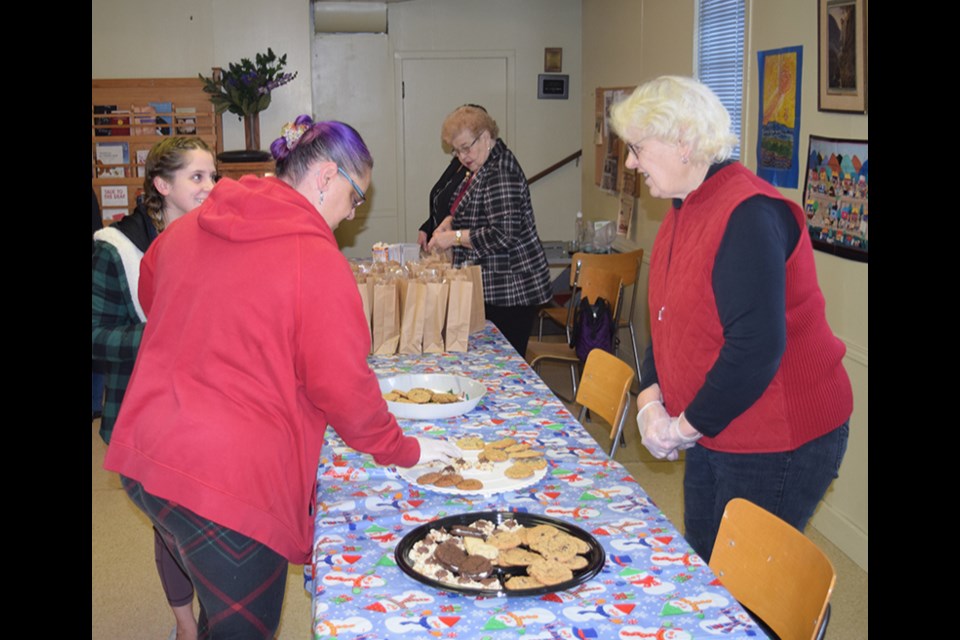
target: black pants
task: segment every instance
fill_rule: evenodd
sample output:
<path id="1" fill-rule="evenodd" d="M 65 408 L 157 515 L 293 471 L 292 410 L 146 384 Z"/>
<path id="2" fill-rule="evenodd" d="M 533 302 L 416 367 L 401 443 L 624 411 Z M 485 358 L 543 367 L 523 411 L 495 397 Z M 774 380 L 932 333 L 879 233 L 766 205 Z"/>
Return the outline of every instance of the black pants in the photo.
<path id="1" fill-rule="evenodd" d="M 496 325 L 504 336 L 523 358 L 525 354 L 527 346 L 536 314 L 539 307 L 535 305 L 529 306 L 501 306 L 485 303 L 485 317 Z"/>

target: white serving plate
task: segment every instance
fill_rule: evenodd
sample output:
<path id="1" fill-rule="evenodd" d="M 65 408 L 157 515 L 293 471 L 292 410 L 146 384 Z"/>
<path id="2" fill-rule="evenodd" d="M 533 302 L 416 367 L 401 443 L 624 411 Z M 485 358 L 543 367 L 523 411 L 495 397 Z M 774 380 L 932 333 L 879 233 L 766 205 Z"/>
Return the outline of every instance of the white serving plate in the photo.
<path id="1" fill-rule="evenodd" d="M 490 496 L 511 491 L 518 491 L 540 482 L 546 476 L 547 468 L 536 469 L 530 477 L 519 479 L 508 478 L 504 473 L 507 468 L 523 460 L 511 459 L 506 461 L 493 463 L 491 470 L 470 469 L 457 471 L 462 477 L 477 479 L 483 481 L 483 488 L 476 490 L 462 490 L 455 487 L 438 487 L 434 485 L 419 485 L 416 480 L 422 475 L 432 471 L 438 471 L 444 467 L 443 463 L 428 463 L 408 468 L 397 467 L 396 472 L 399 477 L 421 490 L 450 495 L 473 495 Z M 462 450 L 462 457 L 470 463 L 476 463 L 480 450 Z"/>
<path id="2" fill-rule="evenodd" d="M 405 374 L 379 380 L 381 393 L 387 393 L 393 390 L 408 391 L 413 388 L 420 387 L 439 392 L 463 393 L 466 401 L 444 404 L 422 404 L 387 402 L 389 410 L 398 418 L 421 420 L 436 420 L 458 416 L 473 410 L 486 393 L 486 388 L 480 383 L 468 377 L 445 374 Z"/>

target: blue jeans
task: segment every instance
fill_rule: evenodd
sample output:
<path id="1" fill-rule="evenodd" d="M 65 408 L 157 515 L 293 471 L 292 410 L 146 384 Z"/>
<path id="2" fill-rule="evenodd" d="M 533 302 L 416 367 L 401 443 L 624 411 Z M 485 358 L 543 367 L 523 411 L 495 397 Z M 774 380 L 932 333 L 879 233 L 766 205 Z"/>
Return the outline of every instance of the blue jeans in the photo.
<path id="1" fill-rule="evenodd" d="M 736 497 L 744 498 L 771 512 L 802 531 L 838 471 L 846 450 L 849 431 L 849 420 L 838 428 L 792 451 L 756 454 L 723 453 L 696 446 L 686 451 L 684 486 L 684 510 L 685 538 L 705 562 L 709 561 L 724 509 L 729 500 Z"/>

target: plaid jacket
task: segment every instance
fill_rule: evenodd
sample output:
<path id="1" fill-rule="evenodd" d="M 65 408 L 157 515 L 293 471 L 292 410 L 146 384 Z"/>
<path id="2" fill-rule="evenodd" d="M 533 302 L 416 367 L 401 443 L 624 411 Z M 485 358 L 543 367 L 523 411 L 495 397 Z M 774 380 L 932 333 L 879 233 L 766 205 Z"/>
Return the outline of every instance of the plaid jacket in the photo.
<path id="1" fill-rule="evenodd" d="M 140 343 L 145 323 L 141 321 L 134 306 L 130 285 L 117 247 L 107 242 L 97 240 L 94 244 L 92 272 L 92 359 L 99 362 L 105 374 L 105 396 L 99 434 L 108 443 L 128 384 Z M 131 242 L 128 249 L 140 252 Z"/>
<path id="2" fill-rule="evenodd" d="M 537 305 L 548 301 L 551 295 L 549 267 L 537 232 L 528 185 L 523 172 L 515 157 L 499 138 L 484 164 L 476 174 L 454 213 L 452 225 L 454 229 L 469 229 L 472 248 L 454 247 L 454 264 L 458 266 L 469 261 L 482 266 L 484 297 L 487 303 L 503 306 L 520 306 Z"/>

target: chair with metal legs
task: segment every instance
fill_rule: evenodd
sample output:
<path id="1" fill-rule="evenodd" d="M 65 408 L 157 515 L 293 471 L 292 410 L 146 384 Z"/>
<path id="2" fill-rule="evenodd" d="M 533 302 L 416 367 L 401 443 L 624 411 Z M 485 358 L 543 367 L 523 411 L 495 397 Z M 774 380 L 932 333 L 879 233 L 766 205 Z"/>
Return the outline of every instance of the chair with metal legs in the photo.
<path id="1" fill-rule="evenodd" d="M 621 440 L 630 401 L 630 391 L 634 378 L 634 371 L 630 366 L 615 356 L 601 349 L 593 349 L 589 354 L 584 366 L 579 387 L 576 394 L 576 402 L 582 406 L 579 417 L 582 424 L 587 410 L 594 416 L 598 416 L 611 425 L 610 437 L 611 441 L 609 455 L 612 459 Z"/>
<path id="2" fill-rule="evenodd" d="M 625 328 L 629 331 L 637 381 L 640 374 L 640 360 L 635 329 L 633 323 L 636 304 L 639 278 L 644 250 L 639 249 L 634 251 L 624 253 L 596 254 L 579 252 L 572 255 L 570 281 L 571 291 L 576 289 L 580 274 L 584 266 L 594 266 L 619 273 L 624 288 L 632 286 L 632 290 L 628 313 L 618 322 L 617 341 L 616 346 L 619 346 L 619 331 Z M 543 341 L 544 320 L 548 320 L 563 326 L 567 317 L 567 307 L 549 307 L 539 311 L 538 340 Z"/>
<path id="3" fill-rule="evenodd" d="M 623 287 L 619 273 L 591 266 L 586 266 L 581 269 L 576 290 L 566 311 L 567 315 L 565 324 L 567 337 L 571 335 L 576 314 L 581 300 L 585 298 L 592 302 L 596 302 L 597 298 L 602 297 L 610 303 L 614 326 L 617 326 L 622 305 Z M 540 372 L 541 365 L 545 362 L 556 362 L 569 365 L 573 397 L 562 399 L 570 402 L 577 392 L 580 361 L 574 348 L 569 346 L 569 338 L 562 342 L 547 342 L 542 340 L 531 340 L 527 345 L 526 358 L 535 371 Z"/>

